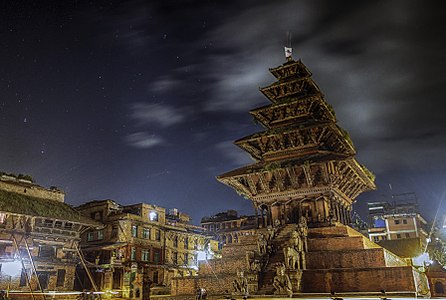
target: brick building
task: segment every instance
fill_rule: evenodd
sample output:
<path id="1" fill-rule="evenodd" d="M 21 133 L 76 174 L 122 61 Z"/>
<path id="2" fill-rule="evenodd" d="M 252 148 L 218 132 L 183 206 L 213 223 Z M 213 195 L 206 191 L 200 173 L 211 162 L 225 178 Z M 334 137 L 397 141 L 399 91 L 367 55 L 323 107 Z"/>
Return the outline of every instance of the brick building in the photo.
<path id="1" fill-rule="evenodd" d="M 237 211 L 233 210 L 227 210 L 227 211 L 218 213 L 212 216 L 208 217 L 203 217 L 201 221 L 201 225 L 208 233 L 213 235 L 216 240 L 218 240 L 220 247 L 226 244 L 239 243 L 239 237 L 242 235 L 250 235 L 254 234 L 258 224 L 257 216 L 239 216 Z"/>
<path id="2" fill-rule="evenodd" d="M 100 224 L 81 215 L 64 201 L 64 193 L 54 187 L 47 189 L 35 184 L 29 176 L 21 176 L 7 175 L 3 173 L 0 178 L 0 289 L 4 290 L 8 289 L 27 292 L 34 291 L 64 291 L 73 290 L 75 278 L 75 269 L 79 262 L 78 246 L 80 239 L 80 233 L 90 227 L 100 226 Z"/>
<path id="3" fill-rule="evenodd" d="M 426 244 L 429 236 L 427 226 L 427 221 L 423 218 L 419 212 L 415 196 L 412 192 L 407 194 L 393 195 L 394 203 L 384 202 L 374 202 L 368 203 L 370 221 L 370 225 L 368 232 L 370 240 L 375 242 L 395 253 L 402 257 L 410 259 L 421 255 L 426 248 Z"/>
<path id="4" fill-rule="evenodd" d="M 119 204 L 112 200 L 100 200 L 88 202 L 77 208 L 81 213 L 103 223 L 105 228 L 98 230 L 91 230 L 84 233 L 82 237 L 82 247 L 85 257 L 97 283 L 101 290 L 121 291 L 124 297 L 147 299 L 150 287 L 157 287 L 151 290 L 168 293 L 172 277 L 178 276 L 195 275 L 199 258 L 206 258 L 205 254 L 216 250 L 216 244 L 204 234 L 202 228 L 190 224 L 190 217 L 174 209 L 168 210 L 158 206 L 144 203 L 124 206 Z M 89 282 L 82 282 L 84 286 Z"/>
<path id="5" fill-rule="evenodd" d="M 369 231 L 369 236 L 372 241 L 378 242 L 382 240 L 390 240 L 414 238 L 419 238 L 425 241 L 428 236 L 427 229 L 427 221 L 420 215 L 418 208 L 418 204 L 413 194 L 403 194 L 405 200 L 395 201 L 393 203 L 385 202 L 374 202 L 368 203 L 368 207 L 371 225 Z"/>

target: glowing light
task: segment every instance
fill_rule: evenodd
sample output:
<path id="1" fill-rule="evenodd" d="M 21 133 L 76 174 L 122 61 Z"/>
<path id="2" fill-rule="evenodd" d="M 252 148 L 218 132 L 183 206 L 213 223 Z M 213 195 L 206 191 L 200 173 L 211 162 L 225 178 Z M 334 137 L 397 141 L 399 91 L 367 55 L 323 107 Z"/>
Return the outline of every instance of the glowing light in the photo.
<path id="1" fill-rule="evenodd" d="M 423 266 L 432 264 L 433 262 L 430 258 L 428 253 L 423 253 L 417 257 L 413 258 L 413 264 L 416 266 Z"/>
<path id="2" fill-rule="evenodd" d="M 149 213 L 149 217 L 150 221 L 158 221 L 158 214 L 155 212 L 153 211 Z"/>
<path id="3" fill-rule="evenodd" d="M 207 253 L 204 251 L 197 251 L 197 259 L 198 261 L 202 261 L 207 259 Z"/>
<path id="4" fill-rule="evenodd" d="M 3 262 L 2 265 L 1 271 L 8 275 L 12 277 L 19 276 L 17 275 L 21 274 L 22 266 L 20 261 L 16 260 L 9 262 Z"/>

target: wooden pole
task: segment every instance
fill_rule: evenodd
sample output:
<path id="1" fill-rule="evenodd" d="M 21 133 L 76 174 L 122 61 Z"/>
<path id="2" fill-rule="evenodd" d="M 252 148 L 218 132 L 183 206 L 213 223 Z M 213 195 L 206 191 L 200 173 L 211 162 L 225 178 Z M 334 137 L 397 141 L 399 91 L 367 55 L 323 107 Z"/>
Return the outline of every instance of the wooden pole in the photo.
<path id="1" fill-rule="evenodd" d="M 37 284 L 42 294 L 44 300 L 46 300 L 46 297 L 43 289 L 40 283 L 37 273 L 36 267 L 30 251 L 28 243 L 25 237 L 24 240 L 23 238 L 25 244 L 28 255 L 30 259 L 32 268 L 35 275 L 37 279 Z"/>
<path id="2" fill-rule="evenodd" d="M 75 248 L 83 266 L 90 281 L 94 290 L 94 292 L 98 292 L 98 289 L 96 284 L 90 272 L 90 271 L 86 265 L 85 262 L 84 258 L 77 244 L 76 246 L 75 244 Z M 101 297 L 99 294 L 99 299 L 101 299 Z"/>
<path id="3" fill-rule="evenodd" d="M 34 299 L 35 299 L 33 291 L 31 286 L 31 282 L 27 272 L 26 269 L 23 259 L 21 255 L 17 241 L 14 234 L 12 234 L 12 238 L 16 249 L 18 254 L 21 261 L 22 267 L 22 272 L 24 272 L 27 284 L 30 290 L 30 292 L 33 300 Z M 38 281 L 38 278 L 37 279 Z"/>

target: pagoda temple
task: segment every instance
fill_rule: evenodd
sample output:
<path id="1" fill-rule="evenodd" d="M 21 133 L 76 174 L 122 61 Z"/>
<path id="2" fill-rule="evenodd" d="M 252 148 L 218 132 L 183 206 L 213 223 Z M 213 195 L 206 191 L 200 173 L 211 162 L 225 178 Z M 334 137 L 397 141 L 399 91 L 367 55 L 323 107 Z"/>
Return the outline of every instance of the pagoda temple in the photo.
<path id="1" fill-rule="evenodd" d="M 374 175 L 354 159 L 356 152 L 347 132 L 338 126 L 335 114 L 331 106 L 325 101 L 324 96 L 312 78 L 309 70 L 300 60 L 294 61 L 290 56 L 285 64 L 269 70 L 278 81 L 259 90 L 273 103 L 250 111 L 253 117 L 266 128 L 266 130 L 237 140 L 235 144 L 249 153 L 256 162 L 251 165 L 237 169 L 219 176 L 218 180 L 234 189 L 240 194 L 252 201 L 261 221 L 259 225 L 264 227 L 271 225 L 297 223 L 301 216 L 306 217 L 310 226 L 323 226 L 335 221 L 345 224 L 350 223 L 351 207 L 357 196 L 363 192 L 375 189 Z"/>
<path id="2" fill-rule="evenodd" d="M 250 154 L 256 162 L 252 164 L 221 175 L 216 178 L 253 202 L 256 213 L 254 218 L 257 222 L 253 228 L 235 230 L 232 225 L 216 227 L 232 237 L 225 240 L 221 253 L 221 258 L 208 260 L 200 264 L 197 277 L 187 276 L 174 279 L 171 289 L 172 296 L 191 296 L 197 291 L 205 290 L 212 296 L 230 298 L 253 295 L 276 295 L 289 297 L 310 295 L 349 295 L 353 292 L 365 295 L 383 297 L 383 292 L 395 296 L 406 296 L 429 295 L 429 288 L 425 274 L 402 258 L 372 242 L 366 237 L 349 226 L 352 206 L 357 196 L 366 191 L 375 189 L 373 174 L 356 161 L 354 147 L 347 133 L 337 125 L 334 112 L 311 77 L 311 72 L 300 60 L 296 61 L 289 57 L 283 65 L 269 70 L 278 81 L 259 90 L 270 100 L 271 104 L 252 110 L 253 117 L 264 126 L 266 130 L 238 140 L 234 143 Z"/>

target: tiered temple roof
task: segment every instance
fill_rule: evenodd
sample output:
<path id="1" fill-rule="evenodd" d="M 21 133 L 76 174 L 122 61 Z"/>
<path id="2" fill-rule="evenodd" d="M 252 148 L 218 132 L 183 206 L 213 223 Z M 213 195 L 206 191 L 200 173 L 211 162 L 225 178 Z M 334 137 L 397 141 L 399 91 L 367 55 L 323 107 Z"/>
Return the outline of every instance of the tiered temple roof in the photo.
<path id="1" fill-rule="evenodd" d="M 324 96 L 312 78 L 309 70 L 300 60 L 296 61 L 291 59 L 279 67 L 270 69 L 277 81 L 259 90 L 271 101 L 271 104 L 251 110 L 253 117 L 267 129 L 238 140 L 234 143 L 250 154 L 256 162 L 251 165 L 240 168 L 218 176 L 218 180 L 232 187 L 240 194 L 260 203 L 299 198 L 313 194 L 336 193 L 349 206 L 360 193 L 375 188 L 373 174 L 355 160 L 354 156 L 356 152 L 347 132 L 337 125 L 334 110 L 325 100 Z"/>

